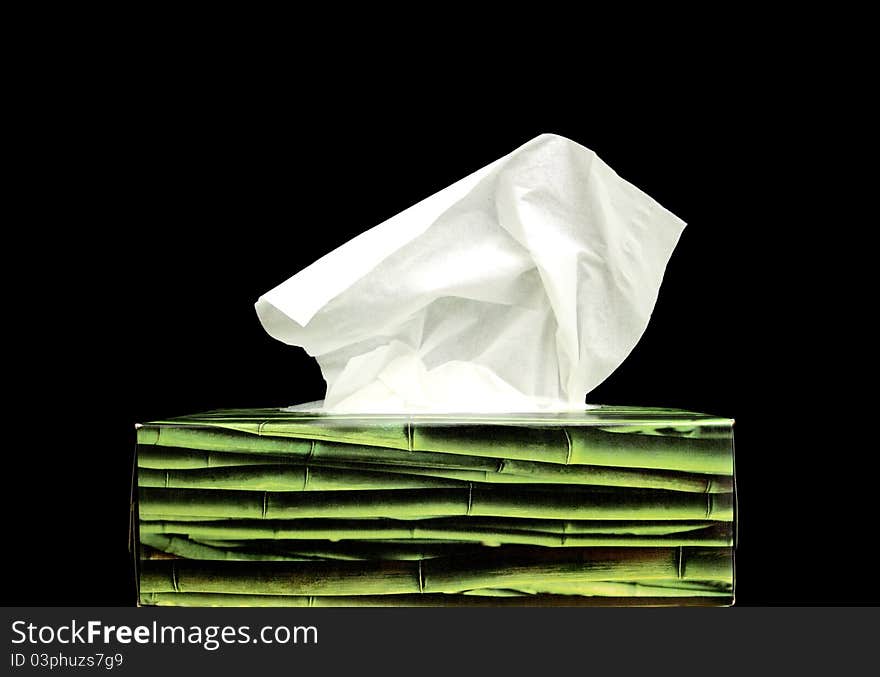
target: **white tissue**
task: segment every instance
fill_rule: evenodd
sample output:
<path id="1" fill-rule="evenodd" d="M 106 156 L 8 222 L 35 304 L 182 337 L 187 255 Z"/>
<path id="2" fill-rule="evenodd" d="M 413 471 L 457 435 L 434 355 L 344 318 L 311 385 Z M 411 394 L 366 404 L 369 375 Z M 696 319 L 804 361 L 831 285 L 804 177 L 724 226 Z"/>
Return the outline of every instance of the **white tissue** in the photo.
<path id="1" fill-rule="evenodd" d="M 584 410 L 585 396 L 623 362 L 647 327 L 667 262 L 686 223 L 615 173 L 589 149 L 558 135 L 545 134 L 344 244 L 259 298 L 255 307 L 265 330 L 278 341 L 301 346 L 318 360 L 328 386 L 323 410 L 344 413 L 469 412 L 530 412 Z"/>

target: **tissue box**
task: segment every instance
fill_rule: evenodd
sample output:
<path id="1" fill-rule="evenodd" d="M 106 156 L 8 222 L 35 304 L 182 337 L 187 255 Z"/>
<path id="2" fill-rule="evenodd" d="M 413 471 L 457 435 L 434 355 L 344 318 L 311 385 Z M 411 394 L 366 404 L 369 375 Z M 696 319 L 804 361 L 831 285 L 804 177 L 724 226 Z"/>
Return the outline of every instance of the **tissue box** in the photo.
<path id="1" fill-rule="evenodd" d="M 371 606 L 730 605 L 734 594 L 735 497 L 732 420 L 672 409 L 600 406 L 576 413 L 487 415 L 333 415 L 266 409 L 216 411 L 139 425 L 134 516 L 140 604 L 146 605 L 215 606 Z"/>

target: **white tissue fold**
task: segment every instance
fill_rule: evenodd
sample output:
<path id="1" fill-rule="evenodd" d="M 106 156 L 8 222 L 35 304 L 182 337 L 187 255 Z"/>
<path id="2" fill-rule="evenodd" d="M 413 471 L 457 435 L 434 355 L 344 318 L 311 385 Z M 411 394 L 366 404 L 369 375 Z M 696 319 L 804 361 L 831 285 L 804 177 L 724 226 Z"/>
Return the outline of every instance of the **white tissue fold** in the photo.
<path id="1" fill-rule="evenodd" d="M 686 223 L 621 178 L 592 151 L 559 135 L 544 134 L 342 245 L 259 298 L 255 307 L 265 330 L 277 340 L 302 347 L 318 361 L 328 386 L 322 410 L 341 413 L 392 413 L 543 412 L 584 410 L 585 396 L 615 370 L 629 354 L 647 327 L 667 263 Z"/>

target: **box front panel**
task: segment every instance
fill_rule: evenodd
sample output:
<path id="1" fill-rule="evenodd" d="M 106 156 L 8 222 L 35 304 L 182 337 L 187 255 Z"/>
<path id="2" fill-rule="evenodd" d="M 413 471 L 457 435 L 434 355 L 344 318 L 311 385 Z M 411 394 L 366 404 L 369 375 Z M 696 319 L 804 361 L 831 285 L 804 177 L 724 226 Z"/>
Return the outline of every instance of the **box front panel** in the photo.
<path id="1" fill-rule="evenodd" d="M 728 605 L 733 599 L 734 494 L 732 420 L 665 409 L 602 407 L 576 415 L 466 417 L 318 416 L 271 410 L 221 411 L 144 425 L 138 429 L 137 480 L 140 603 L 148 605 L 302 606 L 591 605 Z"/>

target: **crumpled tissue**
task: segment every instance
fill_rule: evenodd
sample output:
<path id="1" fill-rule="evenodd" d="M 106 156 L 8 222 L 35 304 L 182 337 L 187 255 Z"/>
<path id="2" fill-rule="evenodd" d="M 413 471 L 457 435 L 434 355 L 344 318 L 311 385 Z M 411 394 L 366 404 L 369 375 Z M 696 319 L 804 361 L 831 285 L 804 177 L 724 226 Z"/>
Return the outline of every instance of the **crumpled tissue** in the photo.
<path id="1" fill-rule="evenodd" d="M 685 223 L 617 174 L 592 151 L 564 137 L 546 133 L 342 245 L 259 298 L 255 307 L 265 330 L 277 340 L 302 347 L 318 361 L 328 387 L 321 411 L 343 413 L 386 413 L 551 412 L 584 410 L 585 396 L 622 364 L 645 330 L 655 304 L 664 271 Z"/>

